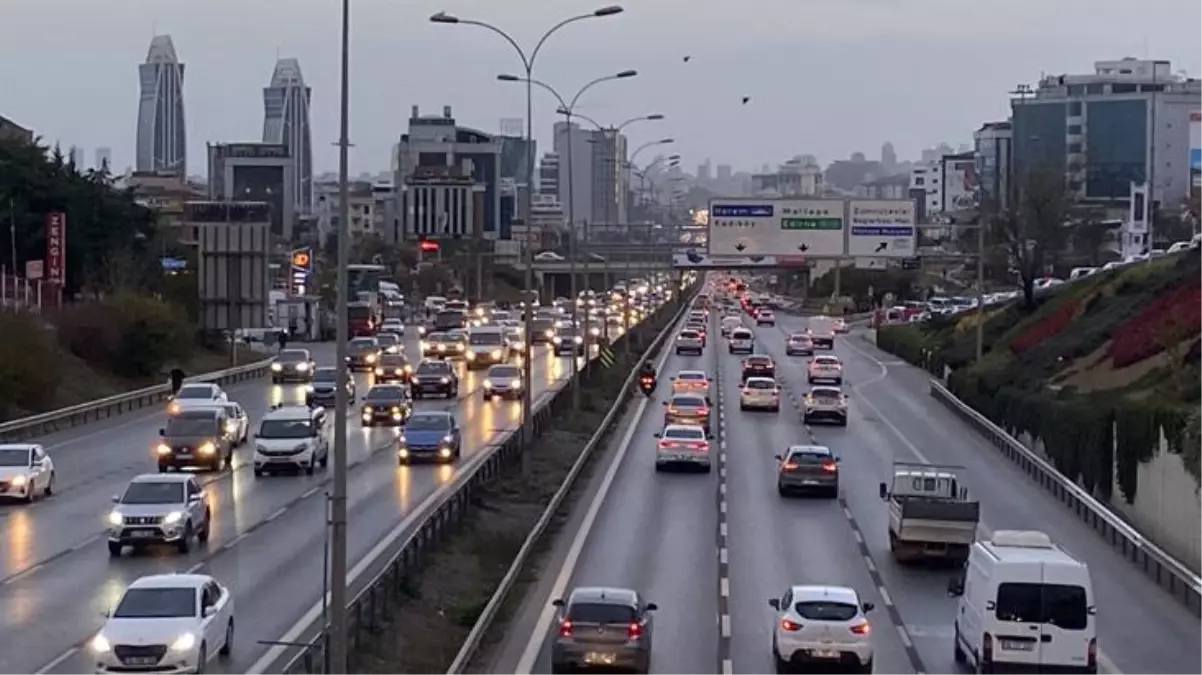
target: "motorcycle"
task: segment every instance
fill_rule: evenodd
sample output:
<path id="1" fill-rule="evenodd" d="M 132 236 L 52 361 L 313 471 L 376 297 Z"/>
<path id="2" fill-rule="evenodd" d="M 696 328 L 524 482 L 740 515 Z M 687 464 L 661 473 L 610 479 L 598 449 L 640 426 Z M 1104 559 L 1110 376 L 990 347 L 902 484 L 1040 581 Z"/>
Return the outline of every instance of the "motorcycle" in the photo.
<path id="1" fill-rule="evenodd" d="M 653 393 L 657 384 L 655 376 L 648 374 L 640 375 L 639 384 L 640 388 L 644 394 L 646 396 L 650 397 Z"/>

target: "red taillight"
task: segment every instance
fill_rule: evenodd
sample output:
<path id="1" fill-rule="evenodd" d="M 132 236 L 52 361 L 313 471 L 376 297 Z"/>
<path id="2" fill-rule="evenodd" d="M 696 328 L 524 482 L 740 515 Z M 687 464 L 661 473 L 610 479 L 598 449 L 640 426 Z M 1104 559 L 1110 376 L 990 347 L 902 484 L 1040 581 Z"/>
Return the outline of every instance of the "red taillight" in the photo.
<path id="1" fill-rule="evenodd" d="M 870 624 L 867 621 L 850 626 L 850 630 L 853 634 L 860 635 L 867 635 L 870 631 Z"/>
<path id="2" fill-rule="evenodd" d="M 782 466 L 782 468 L 785 472 L 797 470 L 799 468 L 799 464 L 793 461 L 789 461 Z"/>
<path id="3" fill-rule="evenodd" d="M 699 451 L 708 451 L 708 442 L 692 442 L 688 444 L 689 449 Z"/>
<path id="4" fill-rule="evenodd" d="M 709 408 L 698 408 L 698 411 L 697 411 L 699 415 L 708 415 L 709 413 Z"/>
<path id="5" fill-rule="evenodd" d="M 783 618 L 780 622 L 780 628 L 785 631 L 794 632 L 801 630 L 802 625 L 787 618 Z"/>
<path id="6" fill-rule="evenodd" d="M 828 472 L 837 472 L 837 466 L 835 462 L 831 461 L 826 461 L 821 466 L 823 471 Z"/>
<path id="7" fill-rule="evenodd" d="M 641 637 L 643 633 L 643 628 L 642 624 L 636 621 L 632 621 L 628 627 L 628 638 L 633 640 Z"/>
<path id="8" fill-rule="evenodd" d="M 1092 669 L 1096 668 L 1097 662 L 1097 642 L 1096 638 L 1092 638 L 1089 643 L 1087 654 L 1087 665 Z"/>
<path id="9" fill-rule="evenodd" d="M 565 619 L 561 621 L 559 629 L 559 635 L 562 637 L 571 637 L 573 633 L 573 623 L 569 620 Z"/>

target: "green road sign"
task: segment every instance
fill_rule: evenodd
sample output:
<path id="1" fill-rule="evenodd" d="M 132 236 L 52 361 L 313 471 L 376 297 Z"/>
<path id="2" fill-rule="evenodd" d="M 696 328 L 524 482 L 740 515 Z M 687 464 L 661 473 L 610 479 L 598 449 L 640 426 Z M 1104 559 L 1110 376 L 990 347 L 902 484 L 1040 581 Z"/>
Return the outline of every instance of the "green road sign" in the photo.
<path id="1" fill-rule="evenodd" d="M 599 360 L 606 369 L 611 368 L 615 362 L 614 354 L 608 345 L 603 345 L 600 347 Z"/>
<path id="2" fill-rule="evenodd" d="M 841 230 L 843 226 L 843 222 L 841 218 L 820 217 L 785 217 L 780 219 L 780 226 L 782 230 L 814 230 L 833 231 Z"/>

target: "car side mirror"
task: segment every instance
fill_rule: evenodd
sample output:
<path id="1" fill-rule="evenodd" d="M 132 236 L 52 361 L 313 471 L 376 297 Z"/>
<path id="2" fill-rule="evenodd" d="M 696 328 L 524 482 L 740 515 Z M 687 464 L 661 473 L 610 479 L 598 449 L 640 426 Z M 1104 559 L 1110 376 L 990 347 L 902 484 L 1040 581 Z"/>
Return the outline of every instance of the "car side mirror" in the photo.
<path id="1" fill-rule="evenodd" d="M 165 436 L 165 430 L 164 428 L 160 428 L 157 433 L 161 436 Z"/>
<path id="2" fill-rule="evenodd" d="M 206 491 L 201 491 L 193 495 L 193 501 L 201 501 L 208 497 Z"/>
<path id="3" fill-rule="evenodd" d="M 562 608 L 566 605 L 563 599 L 556 599 L 551 602 L 553 606 L 558 608 Z"/>
<path id="4" fill-rule="evenodd" d="M 768 600 L 768 605 L 774 609 L 780 611 L 780 602 L 778 598 L 773 598 Z"/>
<path id="5" fill-rule="evenodd" d="M 215 615 L 217 609 L 214 605 L 204 606 L 203 613 L 204 617 L 210 617 Z"/>
<path id="6" fill-rule="evenodd" d="M 875 607 L 874 603 L 870 602 L 865 602 L 862 606 L 863 612 L 867 613 L 872 611 Z"/>
<path id="7" fill-rule="evenodd" d="M 668 407 L 668 403 L 667 401 L 663 401 L 661 404 L 666 407 L 667 405 Z"/>
<path id="8" fill-rule="evenodd" d="M 649 612 L 658 610 L 658 605 L 655 603 L 648 603 L 645 608 L 645 611 Z"/>
<path id="9" fill-rule="evenodd" d="M 652 435 L 656 438 L 661 438 L 662 436 L 662 434 L 658 432 Z"/>
<path id="10" fill-rule="evenodd" d="M 888 489 L 886 483 L 882 482 L 878 485 L 879 489 L 879 497 L 883 500 L 887 499 L 888 493 Z"/>
<path id="11" fill-rule="evenodd" d="M 836 456 L 833 458 L 836 463 L 841 463 L 841 457 L 837 456 Z"/>
<path id="12" fill-rule="evenodd" d="M 779 461 L 783 461 L 783 456 L 778 454 L 773 456 L 774 458 L 775 459 Z"/>
<path id="13" fill-rule="evenodd" d="M 964 591 L 964 582 L 962 577 L 954 577 L 949 580 L 947 587 L 947 592 L 949 596 L 954 597 L 962 596 Z"/>

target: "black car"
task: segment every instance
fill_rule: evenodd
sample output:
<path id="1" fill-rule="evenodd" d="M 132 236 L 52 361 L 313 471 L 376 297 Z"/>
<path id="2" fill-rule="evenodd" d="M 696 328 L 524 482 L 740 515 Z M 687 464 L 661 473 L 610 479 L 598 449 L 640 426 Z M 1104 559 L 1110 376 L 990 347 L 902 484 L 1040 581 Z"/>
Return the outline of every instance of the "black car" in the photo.
<path id="1" fill-rule="evenodd" d="M 424 360 L 416 367 L 410 382 L 412 396 L 415 400 L 433 396 L 438 396 L 446 398 L 456 398 L 459 393 L 459 379 L 450 363 L 445 361 L 429 360 Z"/>
<path id="2" fill-rule="evenodd" d="M 743 360 L 742 367 L 742 372 L 741 379 L 744 383 L 749 377 L 762 377 L 775 378 L 775 367 L 771 357 L 762 355 L 752 355 Z"/>
<path id="3" fill-rule="evenodd" d="M 578 354 L 585 354 L 585 340 L 580 331 L 570 328 L 558 330 L 552 341 L 554 346 L 554 354 L 558 356 Z"/>
<path id="4" fill-rule="evenodd" d="M 361 415 L 363 425 L 368 427 L 377 425 L 396 426 L 403 426 L 412 414 L 412 407 L 408 391 L 404 385 L 394 384 L 378 384 L 370 388 L 362 400 Z"/>
<path id="5" fill-rule="evenodd" d="M 375 337 L 359 337 L 351 340 L 348 345 L 348 353 L 347 360 L 348 368 L 352 371 L 372 372 L 382 352 Z"/>
<path id="6" fill-rule="evenodd" d="M 380 358 L 374 371 L 375 383 L 407 383 L 412 375 L 413 367 L 404 355 L 396 354 L 384 354 Z"/>
<path id="7" fill-rule="evenodd" d="M 335 404 L 337 388 L 336 382 L 337 374 L 337 369 L 333 367 L 320 367 L 314 370 L 313 377 L 306 391 L 306 404 L 311 406 L 316 405 L 327 407 Z M 347 399 L 350 404 L 354 402 L 356 392 L 354 378 L 347 376 Z"/>
<path id="8" fill-rule="evenodd" d="M 178 470 L 187 467 L 202 467 L 215 471 L 223 471 L 232 455 L 233 435 L 227 428 L 228 417 L 223 409 L 215 406 L 186 409 L 167 418 L 166 427 L 159 430 L 160 440 L 156 448 L 159 472 L 166 472 L 173 468 Z"/>
<path id="9" fill-rule="evenodd" d="M 555 335 L 555 320 L 547 318 L 542 318 L 536 317 L 531 320 L 531 344 L 546 344 L 551 343 Z"/>
<path id="10" fill-rule="evenodd" d="M 271 376 L 273 384 L 288 382 L 299 382 L 306 383 L 311 381 L 315 365 L 308 349 L 284 349 L 277 355 L 271 366 Z"/>

